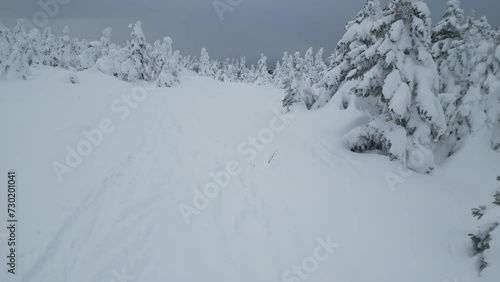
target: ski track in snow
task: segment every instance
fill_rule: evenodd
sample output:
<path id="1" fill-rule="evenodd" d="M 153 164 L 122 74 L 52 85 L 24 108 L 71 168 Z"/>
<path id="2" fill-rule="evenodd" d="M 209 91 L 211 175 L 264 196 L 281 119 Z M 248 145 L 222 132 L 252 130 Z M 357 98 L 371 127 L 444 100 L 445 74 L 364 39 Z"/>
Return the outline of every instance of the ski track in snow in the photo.
<path id="1" fill-rule="evenodd" d="M 118 189 L 126 195 L 132 194 L 138 180 L 146 182 L 158 181 L 162 183 L 166 180 L 154 178 L 154 166 L 156 159 L 151 156 L 156 156 L 166 138 L 166 134 L 172 134 L 172 130 L 178 130 L 172 120 L 167 120 L 171 125 L 165 127 L 165 119 L 169 113 L 165 113 L 161 118 L 156 118 L 150 128 L 141 145 L 136 152 L 129 156 L 127 161 L 118 168 L 110 175 L 105 178 L 102 186 L 86 199 L 65 222 L 49 244 L 46 250 L 39 256 L 34 265 L 26 274 L 22 281 L 48 281 L 59 270 L 64 281 L 77 281 L 69 279 L 69 275 L 76 262 L 72 260 L 70 269 L 61 268 L 69 263 L 53 261 L 64 257 L 65 247 L 70 247 L 72 253 L 78 253 L 88 242 L 90 237 L 95 230 L 95 226 L 99 220 L 106 220 L 115 228 L 121 227 L 127 231 L 127 225 L 135 225 L 150 214 L 155 205 L 157 205 L 166 197 L 167 191 L 151 195 L 147 198 L 122 209 L 112 218 L 102 209 L 108 205 L 103 202 L 105 193 Z M 102 253 L 115 253 L 117 248 L 126 246 L 115 241 L 106 243 L 106 249 L 102 249 Z M 139 242 L 147 242 L 147 234 L 142 238 L 135 238 Z M 101 271 L 106 274 L 111 275 L 111 269 Z M 133 258 L 134 263 L 142 258 Z M 139 233 L 148 234 L 145 230 Z M 147 229 L 147 224 L 142 223 Z M 110 243 L 115 246 L 110 248 Z M 97 257 L 102 262 L 102 258 Z M 89 281 L 97 281 L 93 279 Z"/>

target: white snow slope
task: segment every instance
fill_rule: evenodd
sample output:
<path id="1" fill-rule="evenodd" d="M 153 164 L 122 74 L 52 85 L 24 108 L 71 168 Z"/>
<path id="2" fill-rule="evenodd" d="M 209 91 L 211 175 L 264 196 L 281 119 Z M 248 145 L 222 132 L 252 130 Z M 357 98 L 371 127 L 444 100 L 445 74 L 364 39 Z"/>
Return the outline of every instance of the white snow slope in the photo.
<path id="1" fill-rule="evenodd" d="M 193 281 L 236 282 L 297 281 L 387 282 L 500 281 L 500 265 L 490 266 L 479 278 L 476 270 L 477 258 L 472 256 L 468 234 L 477 231 L 478 221 L 472 218 L 470 208 L 491 202 L 500 168 L 500 155 L 490 151 L 487 130 L 470 139 L 464 149 L 441 165 L 432 175 L 410 175 L 385 157 L 374 154 L 355 154 L 343 148 L 342 137 L 367 119 L 353 109 L 341 110 L 336 100 L 317 112 L 294 109 L 293 114 L 284 114 L 280 106 L 283 92 L 273 87 L 217 82 L 208 78 L 184 77 L 182 85 L 174 88 L 148 90 L 144 100 L 127 104 L 117 99 L 130 96 L 135 85 L 92 71 L 80 73 L 80 84 L 70 84 L 64 70 L 36 69 L 28 81 L 0 81 L 1 172 L 16 168 L 18 175 L 18 219 L 16 275 L 6 273 L 6 242 L 0 237 L 1 266 L 0 281 L 53 282 Z M 87 140 L 83 133 L 99 127 L 101 123 L 115 130 L 104 134 L 71 172 L 64 173 L 60 182 L 52 166 L 56 162 L 66 165 L 67 146 L 75 150 Z M 2 188 L 0 221 L 5 224 L 6 189 Z M 403 176 L 392 186 L 385 178 L 390 173 Z M 204 187 L 208 187 L 208 198 L 196 196 Z M 224 185 L 211 179 L 213 174 L 219 174 Z M 193 214 L 184 217 L 179 208 L 189 209 Z M 252 137 L 257 137 L 257 149 L 252 149 Z M 5 239 L 6 229 L 2 227 L 0 234 Z"/>

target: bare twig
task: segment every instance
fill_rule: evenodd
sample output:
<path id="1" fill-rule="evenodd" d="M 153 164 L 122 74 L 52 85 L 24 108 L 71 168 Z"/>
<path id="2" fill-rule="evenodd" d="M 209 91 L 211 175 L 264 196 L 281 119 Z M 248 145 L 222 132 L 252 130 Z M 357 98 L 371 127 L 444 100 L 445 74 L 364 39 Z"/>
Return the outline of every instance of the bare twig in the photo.
<path id="1" fill-rule="evenodd" d="M 268 161 L 268 163 L 272 163 L 271 162 L 274 158 L 276 156 L 279 154 L 279 149 L 277 149 L 270 157 Z"/>

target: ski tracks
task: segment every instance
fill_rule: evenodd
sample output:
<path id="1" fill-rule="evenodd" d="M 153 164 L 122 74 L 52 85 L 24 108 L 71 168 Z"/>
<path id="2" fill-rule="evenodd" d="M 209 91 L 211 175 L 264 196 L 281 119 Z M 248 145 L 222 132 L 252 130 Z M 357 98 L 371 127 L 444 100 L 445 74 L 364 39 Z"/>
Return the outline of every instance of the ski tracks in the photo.
<path id="1" fill-rule="evenodd" d="M 56 280 L 61 281 L 116 281 L 117 276 L 126 274 L 133 270 L 135 279 L 141 277 L 147 263 L 147 255 L 152 247 L 149 239 L 155 223 L 153 213 L 173 190 L 179 182 L 174 176 L 182 165 L 176 149 L 178 140 L 175 136 L 178 132 L 177 122 L 167 115 L 166 111 L 160 117 L 156 116 L 137 150 L 129 156 L 125 162 L 102 181 L 102 185 L 86 198 L 83 202 L 67 219 L 43 252 L 23 277 L 22 282 Z M 94 269 L 82 268 L 89 265 L 95 265 Z"/>

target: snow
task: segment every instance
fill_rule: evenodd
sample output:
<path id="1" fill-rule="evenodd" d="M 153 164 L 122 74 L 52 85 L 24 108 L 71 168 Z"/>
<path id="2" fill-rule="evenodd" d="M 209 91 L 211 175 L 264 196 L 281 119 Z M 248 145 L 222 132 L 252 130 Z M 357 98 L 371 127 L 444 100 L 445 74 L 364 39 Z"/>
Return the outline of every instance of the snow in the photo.
<path id="1" fill-rule="evenodd" d="M 469 209 L 491 201 L 490 195 L 498 188 L 495 182 L 500 156 L 490 150 L 490 132 L 485 128 L 469 138 L 464 147 L 428 175 L 415 174 L 379 154 L 355 154 L 345 148 L 344 137 L 351 129 L 369 122 L 369 118 L 353 106 L 341 111 L 342 95 L 335 95 L 330 103 L 315 111 L 296 110 L 284 115 L 281 105 L 283 90 L 270 86 L 216 82 L 212 78 L 183 76 L 181 85 L 169 88 L 148 88 L 146 99 L 127 107 L 122 100 L 131 95 L 138 84 L 124 82 L 95 70 L 78 72 L 79 84 L 68 83 L 69 70 L 35 69 L 27 81 L 15 80 L 0 80 L 0 103 L 2 140 L 0 170 L 17 169 L 19 177 L 19 256 L 18 273 L 14 278 L 2 270 L 0 281 L 117 281 L 122 273 L 134 278 L 129 281 L 283 281 L 283 275 L 312 257 L 321 240 L 330 240 L 339 246 L 303 280 L 292 274 L 296 281 L 383 281 L 387 282 L 458 281 L 498 281 L 500 274 L 498 266 L 499 256 L 492 252 L 487 253 L 493 264 L 479 278 L 476 269 L 477 258 L 470 256 L 471 244 L 467 234 L 477 231 L 477 224 Z M 71 173 L 64 174 L 60 183 L 51 166 L 53 162 L 65 162 L 67 145 L 73 148 L 86 137 L 81 132 L 95 130 L 104 119 L 109 119 L 115 127 Z M 241 170 L 230 178 L 229 184 L 187 223 L 178 209 L 182 203 L 191 205 L 196 192 L 214 181 L 210 175 L 223 173 L 231 162 L 236 162 Z M 267 137 L 253 150 L 251 137 Z M 119 105 L 123 111 L 114 111 L 111 105 Z M 248 154 L 239 154 L 241 147 Z M 0 220 L 6 222 L 2 212 Z"/>

